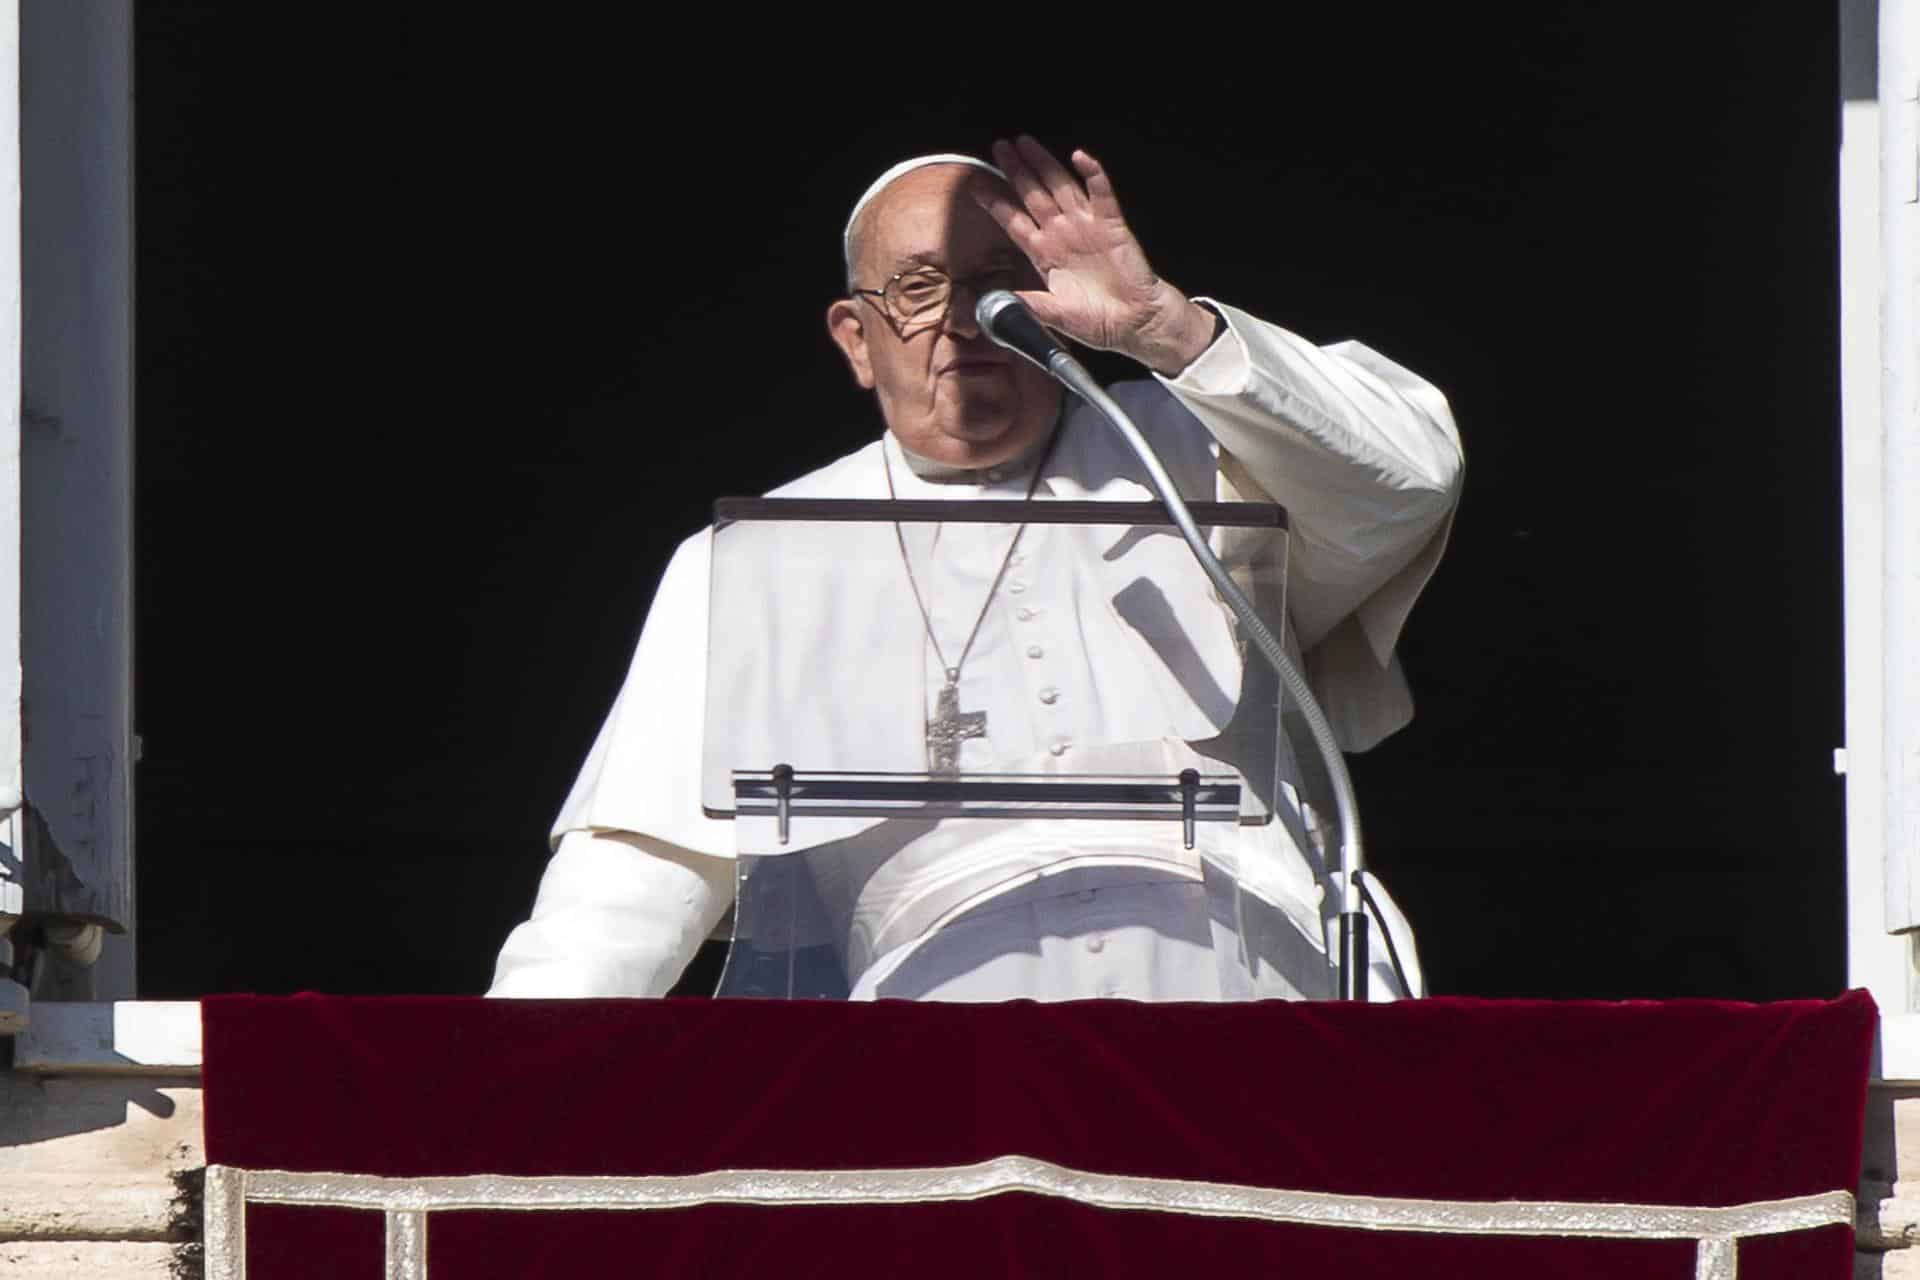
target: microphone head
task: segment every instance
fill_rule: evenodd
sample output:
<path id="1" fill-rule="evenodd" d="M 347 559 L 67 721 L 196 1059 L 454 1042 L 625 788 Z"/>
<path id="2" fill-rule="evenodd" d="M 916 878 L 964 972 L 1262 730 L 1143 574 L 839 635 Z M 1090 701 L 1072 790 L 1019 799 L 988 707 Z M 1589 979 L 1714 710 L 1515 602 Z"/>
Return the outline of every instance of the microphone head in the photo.
<path id="1" fill-rule="evenodd" d="M 975 314 L 976 321 L 982 330 L 993 336 L 1000 314 L 1010 307 L 1019 307 L 1023 305 L 1011 291 L 1004 289 L 995 289 L 980 295 L 976 303 Z"/>
<path id="2" fill-rule="evenodd" d="M 1013 292 L 998 288 L 983 294 L 976 303 L 975 318 L 980 329 L 995 343 L 1028 359 L 1044 371 L 1052 373 L 1051 360 L 1057 354 L 1065 354 L 1061 346 Z"/>

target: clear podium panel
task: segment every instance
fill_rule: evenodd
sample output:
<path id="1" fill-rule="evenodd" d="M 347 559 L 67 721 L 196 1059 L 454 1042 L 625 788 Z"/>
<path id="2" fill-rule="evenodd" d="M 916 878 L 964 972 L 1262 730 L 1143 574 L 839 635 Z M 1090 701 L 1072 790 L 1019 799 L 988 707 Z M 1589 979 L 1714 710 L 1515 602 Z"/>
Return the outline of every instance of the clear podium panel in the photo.
<path id="1" fill-rule="evenodd" d="M 702 799 L 709 815 L 732 816 L 735 774 L 787 766 L 804 774 L 851 773 L 944 776 L 1093 774 L 1158 776 L 1162 760 L 1142 744 L 1187 743 L 1203 758 L 1201 771 L 1239 775 L 1248 816 L 1270 815 L 1283 763 L 1280 691 L 1158 504 L 1039 501 L 900 502 L 760 499 L 723 501 L 713 531 Z M 1275 634 L 1286 635 L 1286 535 L 1283 512 L 1273 505 L 1200 503 L 1193 510 L 1228 569 Z"/>
<path id="2" fill-rule="evenodd" d="M 1292 745 L 1282 688 L 1158 504 L 1039 501 L 898 502 L 760 499 L 722 502 L 713 531 L 702 803 L 711 816 L 733 819 L 740 867 L 734 944 L 721 994 L 847 998 L 1058 998 L 1108 994 L 1180 999 L 1326 995 L 1323 866 Z M 1211 545 L 1269 629 L 1287 639 L 1285 513 L 1264 504 L 1199 504 L 1193 510 Z M 1081 950 L 1049 957 L 1063 938 Z"/>

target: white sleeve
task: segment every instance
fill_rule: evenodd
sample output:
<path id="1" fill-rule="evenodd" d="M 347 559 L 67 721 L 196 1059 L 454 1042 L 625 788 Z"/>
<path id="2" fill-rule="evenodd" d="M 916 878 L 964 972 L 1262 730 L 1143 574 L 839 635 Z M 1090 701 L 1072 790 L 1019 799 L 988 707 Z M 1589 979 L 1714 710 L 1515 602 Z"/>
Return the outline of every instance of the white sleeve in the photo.
<path id="1" fill-rule="evenodd" d="M 489 996 L 529 998 L 664 995 L 672 987 L 733 900 L 735 867 L 731 860 L 694 853 L 628 832 L 576 830 L 565 833 L 545 870 L 530 919 L 513 930 L 500 951 Z"/>
<path id="2" fill-rule="evenodd" d="M 1287 608 L 1308 661 L 1308 674 L 1346 750 L 1364 750 L 1411 719 L 1412 705 L 1394 652 L 1400 630 L 1444 550 L 1463 476 L 1462 446 L 1446 399 L 1432 384 L 1357 341 L 1322 347 L 1231 307 L 1213 302 L 1228 328 L 1180 377 L 1159 380 L 1198 418 L 1226 455 L 1257 492 L 1230 495 L 1276 501 L 1290 513 Z"/>
<path id="3" fill-rule="evenodd" d="M 1297 621 L 1303 647 L 1311 648 L 1343 618 L 1357 613 L 1383 664 L 1419 586 L 1424 584 L 1457 498 L 1463 467 L 1460 442 L 1446 399 L 1433 385 L 1360 343 L 1346 342 L 1323 348 L 1273 324 L 1216 303 L 1228 331 L 1176 379 L 1162 379 L 1269 496 L 1288 510 L 1294 543 L 1290 558 L 1302 581 L 1289 584 L 1289 606 Z M 1394 583 L 1403 571 L 1420 561 L 1416 583 Z M 1372 599 L 1391 583 L 1390 601 Z"/>

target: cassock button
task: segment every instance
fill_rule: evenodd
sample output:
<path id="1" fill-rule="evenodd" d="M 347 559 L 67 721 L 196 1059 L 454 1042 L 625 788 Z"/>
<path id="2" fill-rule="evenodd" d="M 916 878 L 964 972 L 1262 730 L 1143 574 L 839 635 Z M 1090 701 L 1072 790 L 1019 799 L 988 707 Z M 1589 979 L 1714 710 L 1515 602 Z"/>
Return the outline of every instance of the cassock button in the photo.
<path id="1" fill-rule="evenodd" d="M 1022 565 L 1027 559 L 1025 552 L 1015 552 L 1010 557 L 1008 561 L 1009 565 L 1015 567 Z"/>
<path id="2" fill-rule="evenodd" d="M 1037 696 L 1040 702 L 1047 705 L 1052 705 L 1057 702 L 1060 695 L 1056 688 L 1049 686 L 1039 691 Z"/>
<path id="3" fill-rule="evenodd" d="M 1036 615 L 1035 609 L 1023 606 L 1016 611 L 1016 616 L 1019 620 L 1024 621 L 1032 620 Z"/>
<path id="4" fill-rule="evenodd" d="M 1102 935 L 1095 934 L 1087 938 L 1086 947 L 1089 952 L 1097 954 L 1104 949 L 1105 940 Z"/>
<path id="5" fill-rule="evenodd" d="M 1044 648 L 1036 644 L 1028 646 L 1026 653 L 1029 658 L 1034 659 L 1039 659 L 1044 657 Z"/>
<path id="6" fill-rule="evenodd" d="M 1056 757 L 1064 755 L 1071 745 L 1069 741 L 1065 740 L 1060 740 L 1052 744 L 1049 749 L 1051 753 Z"/>
<path id="7" fill-rule="evenodd" d="M 1008 588 L 1009 592 L 1015 594 L 1023 593 L 1026 589 L 1026 583 L 1022 580 L 1015 580 L 1009 583 Z"/>

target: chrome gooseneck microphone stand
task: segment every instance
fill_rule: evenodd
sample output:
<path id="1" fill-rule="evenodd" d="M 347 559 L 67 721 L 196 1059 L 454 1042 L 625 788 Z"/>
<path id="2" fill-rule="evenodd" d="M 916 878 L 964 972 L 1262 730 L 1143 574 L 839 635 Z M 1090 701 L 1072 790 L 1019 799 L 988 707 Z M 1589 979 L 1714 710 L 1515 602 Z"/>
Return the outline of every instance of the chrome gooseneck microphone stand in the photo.
<path id="1" fill-rule="evenodd" d="M 1299 707 L 1326 768 L 1333 790 L 1341 832 L 1339 880 L 1342 896 L 1339 924 L 1338 994 L 1341 999 L 1365 1001 L 1368 997 L 1368 920 L 1364 910 L 1360 877 L 1364 870 L 1364 854 L 1358 809 L 1351 778 L 1331 727 L 1304 677 L 1206 542 L 1166 470 L 1129 416 L 1011 292 L 997 289 L 979 298 L 974 315 L 982 331 L 998 344 L 1034 363 L 1101 412 L 1138 458 L 1152 485 L 1199 565 Z"/>

